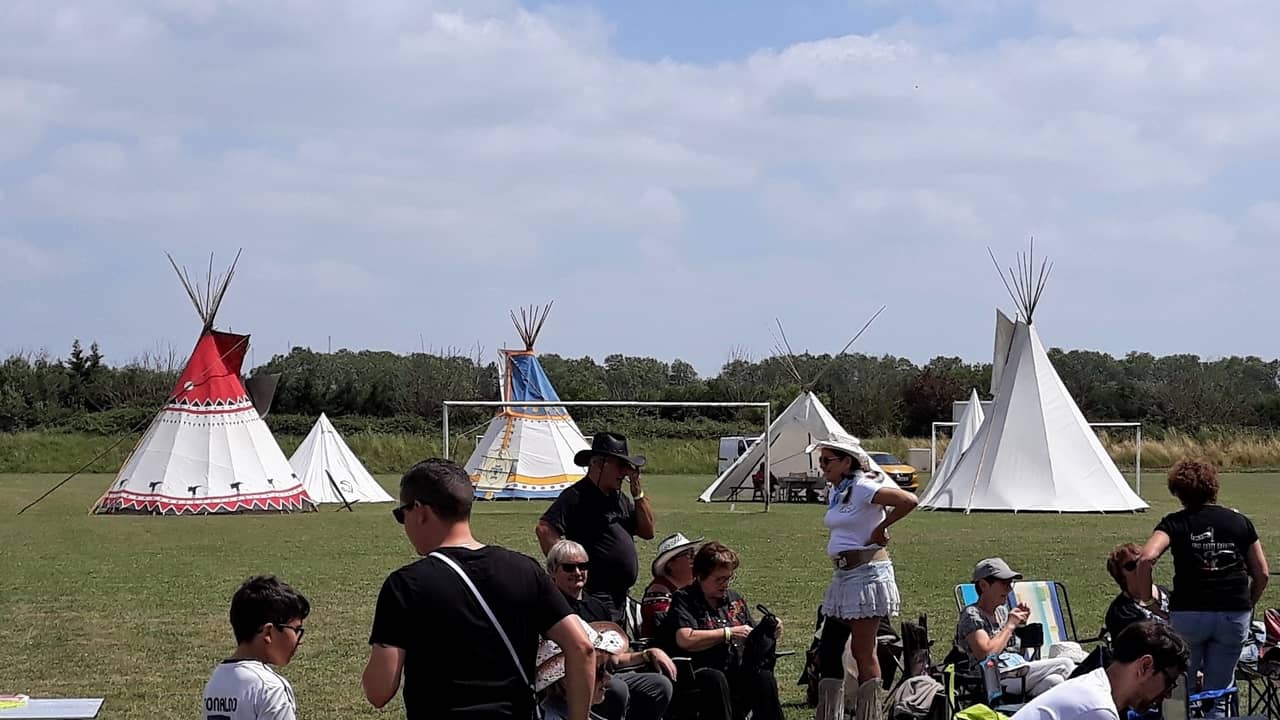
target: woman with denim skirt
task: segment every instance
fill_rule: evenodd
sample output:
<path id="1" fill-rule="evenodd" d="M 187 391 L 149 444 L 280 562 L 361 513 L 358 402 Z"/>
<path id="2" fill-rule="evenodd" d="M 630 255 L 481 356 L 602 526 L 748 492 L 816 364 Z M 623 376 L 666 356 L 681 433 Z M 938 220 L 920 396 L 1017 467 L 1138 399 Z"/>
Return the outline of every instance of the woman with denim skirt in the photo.
<path id="1" fill-rule="evenodd" d="M 840 720 L 844 717 L 843 652 L 847 641 L 857 667 L 859 683 L 855 701 L 857 718 L 882 717 L 881 672 L 876 652 L 876 635 L 882 619 L 899 615 L 900 603 L 893 565 L 885 548 L 889 540 L 888 528 L 916 508 L 916 496 L 899 488 L 881 472 L 873 471 L 869 457 L 853 438 L 820 441 L 808 447 L 807 452 L 819 451 L 819 462 L 828 483 L 828 508 L 823 522 L 830 532 L 827 554 L 834 567 L 834 573 L 821 608 L 825 619 L 819 644 L 819 682 L 817 720 Z"/>
<path id="2" fill-rule="evenodd" d="M 1139 557 L 1136 600 L 1144 607 L 1154 607 L 1157 601 L 1151 592 L 1153 565 L 1167 550 L 1172 552 L 1174 568 L 1173 583 L 1169 606 L 1171 626 L 1187 641 L 1191 653 L 1187 679 L 1188 692 L 1194 692 L 1197 670 L 1203 673 L 1203 690 L 1221 690 L 1233 685 L 1235 668 L 1249 631 L 1253 609 L 1268 583 L 1268 565 L 1255 528 L 1246 515 L 1218 504 L 1219 482 L 1215 467 L 1205 462 L 1186 460 L 1177 463 L 1168 474 L 1168 490 L 1181 502 L 1183 509 L 1165 516 L 1156 527 Z M 1218 702 L 1204 712 L 1206 717 L 1225 717 L 1225 708 Z"/>

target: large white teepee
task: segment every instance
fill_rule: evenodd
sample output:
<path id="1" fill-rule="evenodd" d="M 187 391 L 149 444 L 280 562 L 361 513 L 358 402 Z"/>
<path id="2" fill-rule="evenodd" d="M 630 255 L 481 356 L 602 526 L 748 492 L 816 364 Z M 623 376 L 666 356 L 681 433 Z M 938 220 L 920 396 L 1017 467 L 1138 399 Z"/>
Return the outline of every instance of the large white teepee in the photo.
<path id="1" fill-rule="evenodd" d="M 921 496 L 927 500 L 930 496 L 931 490 L 942 485 L 941 481 L 957 466 L 965 450 L 971 445 L 979 430 L 984 419 L 981 401 L 975 389 L 972 389 L 970 398 L 966 404 L 958 423 L 954 428 L 952 436 L 943 457 L 943 461 L 931 478 L 930 485 Z"/>
<path id="2" fill-rule="evenodd" d="M 168 399 L 94 509 L 100 513 L 195 514 L 301 510 L 315 508 L 249 396 L 239 375 L 250 337 L 213 330 L 214 319 L 235 269 L 234 261 L 226 275 L 215 280 L 210 272 L 206 285 L 199 287 L 171 260 L 205 325 L 191 356 Z"/>
<path id="3" fill-rule="evenodd" d="M 769 435 L 771 439 L 770 462 L 771 474 L 778 478 L 797 473 L 818 474 L 817 452 L 805 453 L 806 448 L 813 443 L 822 440 L 839 440 L 859 445 L 859 440 L 845 431 L 814 393 L 805 390 L 781 413 L 771 422 Z M 699 501 L 708 502 L 733 499 L 741 501 L 751 501 L 753 487 L 752 476 L 763 466 L 765 445 L 762 434 L 757 442 L 718 477 L 699 497 Z M 879 466 L 871 459 L 871 468 L 880 472 Z"/>
<path id="4" fill-rule="evenodd" d="M 583 476 L 583 469 L 574 463 L 575 453 L 590 447 L 565 407 L 502 406 L 498 411 L 465 466 L 475 486 L 476 497 L 482 499 L 555 499 L 563 490 Z M 542 368 L 534 350 L 534 344 L 550 309 L 550 304 L 544 308 L 521 309 L 521 317 L 511 316 L 526 347 L 522 350 L 501 350 L 498 364 L 500 392 L 503 401 L 560 401 L 559 397 Z"/>
<path id="5" fill-rule="evenodd" d="M 1007 320 L 998 323 L 997 338 L 1008 336 L 1008 347 L 996 346 L 995 369 L 999 371 L 999 384 L 993 405 L 972 442 L 949 474 L 932 484 L 919 506 L 932 509 L 962 510 L 1080 512 L 1111 512 L 1144 510 L 1149 506 L 1130 488 L 1052 367 L 1032 320 L 1049 268 L 1042 263 L 1038 279 L 1033 276 L 1030 258 L 1020 257 L 1020 276 L 1009 270 L 1011 290 L 1020 313 L 1009 334 Z"/>
<path id="6" fill-rule="evenodd" d="M 291 457 L 289 461 L 311 499 L 317 503 L 373 503 L 394 502 L 394 498 L 376 481 L 351 450 L 323 412 L 307 436 Z"/>

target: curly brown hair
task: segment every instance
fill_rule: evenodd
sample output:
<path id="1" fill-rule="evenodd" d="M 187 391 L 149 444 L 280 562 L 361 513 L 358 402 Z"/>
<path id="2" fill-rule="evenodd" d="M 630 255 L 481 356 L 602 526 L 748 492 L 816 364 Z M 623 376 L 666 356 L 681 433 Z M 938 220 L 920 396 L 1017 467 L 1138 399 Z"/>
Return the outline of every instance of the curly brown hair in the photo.
<path id="1" fill-rule="evenodd" d="M 723 544 L 717 541 L 710 541 L 703 545 L 696 554 L 693 561 L 693 571 L 698 579 L 706 579 L 718 568 L 727 567 L 735 571 L 739 565 L 739 558 L 735 552 Z"/>
<path id="2" fill-rule="evenodd" d="M 1171 494 L 1178 498 L 1182 505 L 1187 508 L 1196 508 L 1216 501 L 1220 487 L 1216 468 L 1211 463 L 1195 460 L 1183 460 L 1175 464 L 1168 473 L 1168 487 Z"/>
<path id="3" fill-rule="evenodd" d="M 1128 589 L 1123 572 L 1125 564 L 1132 562 L 1136 562 L 1141 554 L 1141 547 L 1131 541 L 1114 547 L 1106 561 L 1106 569 L 1122 591 Z"/>

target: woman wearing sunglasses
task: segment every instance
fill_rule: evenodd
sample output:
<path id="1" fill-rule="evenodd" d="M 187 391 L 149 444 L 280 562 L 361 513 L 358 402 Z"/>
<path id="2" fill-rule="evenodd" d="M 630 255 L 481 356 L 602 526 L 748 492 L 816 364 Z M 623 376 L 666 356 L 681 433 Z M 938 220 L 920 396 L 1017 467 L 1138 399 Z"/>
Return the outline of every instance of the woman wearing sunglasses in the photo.
<path id="1" fill-rule="evenodd" d="M 1145 594 L 1138 591 L 1139 578 L 1137 571 L 1142 548 L 1134 542 L 1119 544 L 1113 549 L 1106 562 L 1107 571 L 1119 586 L 1120 592 L 1113 600 L 1106 613 L 1104 622 L 1106 631 L 1114 639 L 1127 627 L 1136 622 L 1153 619 L 1168 622 L 1169 590 L 1152 582 L 1148 591 L 1156 601 L 1147 608 L 1137 599 Z"/>
<path id="2" fill-rule="evenodd" d="M 854 439 L 822 441 L 807 447 L 807 453 L 818 452 L 819 463 L 830 487 L 824 524 L 831 530 L 827 553 L 835 568 L 821 608 L 825 619 L 819 643 L 819 674 L 817 720 L 842 720 L 844 716 L 843 653 L 847 642 L 857 666 L 859 685 L 855 698 L 857 718 L 881 716 L 881 671 L 876 651 L 876 635 L 882 619 L 899 615 L 900 601 L 893 565 L 885 548 L 889 541 L 888 528 L 914 510 L 917 504 L 916 496 L 901 489 L 880 473 L 872 471 L 870 459 Z"/>

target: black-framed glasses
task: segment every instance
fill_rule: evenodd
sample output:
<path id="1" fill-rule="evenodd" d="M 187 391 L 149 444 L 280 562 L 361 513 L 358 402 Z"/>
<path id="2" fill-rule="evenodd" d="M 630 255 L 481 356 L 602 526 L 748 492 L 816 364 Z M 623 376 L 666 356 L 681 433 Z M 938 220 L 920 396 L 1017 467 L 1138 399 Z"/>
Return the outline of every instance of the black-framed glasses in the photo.
<path id="1" fill-rule="evenodd" d="M 584 561 L 582 562 L 563 562 L 558 565 L 561 569 L 567 572 L 575 572 L 579 570 L 585 573 L 589 570 L 589 561 Z"/>
<path id="2" fill-rule="evenodd" d="M 418 504 L 417 501 L 412 501 L 400 506 L 392 509 L 393 516 L 398 523 L 402 525 L 405 523 L 405 516 L 406 512 L 412 509 Z"/>
<path id="3" fill-rule="evenodd" d="M 610 674 L 607 662 L 598 664 L 596 668 L 595 679 L 597 683 L 602 681 Z"/>
<path id="4" fill-rule="evenodd" d="M 1177 686 L 1178 681 L 1183 674 L 1174 670 L 1171 675 L 1170 669 L 1164 669 L 1160 671 L 1165 684 L 1165 694 L 1171 693 Z"/>
<path id="5" fill-rule="evenodd" d="M 305 632 L 305 627 L 302 625 L 295 626 L 284 623 L 272 623 L 272 625 L 278 629 L 287 629 L 291 630 L 296 634 L 298 642 L 301 642 Z"/>

